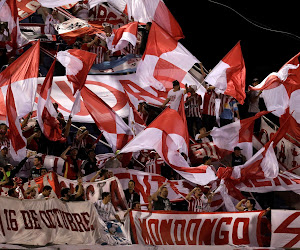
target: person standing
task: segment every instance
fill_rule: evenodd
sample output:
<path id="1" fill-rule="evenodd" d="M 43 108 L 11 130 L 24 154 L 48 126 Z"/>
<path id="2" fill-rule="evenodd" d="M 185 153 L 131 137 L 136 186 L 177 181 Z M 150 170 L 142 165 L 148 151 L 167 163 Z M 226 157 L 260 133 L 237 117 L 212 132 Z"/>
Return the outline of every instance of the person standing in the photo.
<path id="1" fill-rule="evenodd" d="M 175 110 L 178 111 L 181 100 L 183 96 L 186 92 L 186 90 L 180 88 L 180 83 L 176 80 L 174 80 L 173 83 L 173 89 L 171 89 L 168 93 L 167 98 L 163 104 L 162 103 L 161 108 L 164 108 L 170 101 L 170 108 Z M 186 88 L 187 90 L 187 86 L 186 84 Z"/>
<path id="2" fill-rule="evenodd" d="M 166 184 L 162 184 L 157 191 L 151 196 L 151 200 L 153 201 L 153 210 L 163 210 L 170 211 L 171 209 L 171 203 L 169 199 L 167 198 L 168 194 L 168 190 L 166 186 Z"/>
<path id="3" fill-rule="evenodd" d="M 136 193 L 134 189 L 135 187 L 135 182 L 132 180 L 131 179 L 128 183 L 128 189 L 124 190 L 125 197 L 127 202 L 128 208 L 133 208 L 133 203 L 138 202 L 140 202 L 140 196 L 137 192 Z"/>

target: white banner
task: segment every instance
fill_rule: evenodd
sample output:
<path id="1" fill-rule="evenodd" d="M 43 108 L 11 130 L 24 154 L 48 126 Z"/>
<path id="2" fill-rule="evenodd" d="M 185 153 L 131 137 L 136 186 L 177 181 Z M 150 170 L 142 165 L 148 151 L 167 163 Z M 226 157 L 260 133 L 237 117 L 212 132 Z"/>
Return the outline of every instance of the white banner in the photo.
<path id="1" fill-rule="evenodd" d="M 104 222 L 100 219 L 96 210 L 93 204 L 89 202 L 74 202 L 66 203 L 62 202 L 57 199 L 39 200 L 21 200 L 9 197 L 0 197 L 0 243 L 32 245 L 45 245 L 49 243 L 56 244 L 87 244 L 106 243 L 111 245 L 116 244 L 128 243 L 131 240 L 121 239 L 117 240 L 108 233 Z"/>
<path id="2" fill-rule="evenodd" d="M 135 184 L 135 191 L 140 195 L 141 201 L 140 199 L 141 204 L 148 203 L 148 197 L 157 191 L 157 190 L 162 184 L 167 183 L 168 193 L 168 199 L 173 200 L 179 199 L 184 197 L 194 188 L 193 184 L 185 180 L 177 180 L 171 181 L 160 175 L 145 172 L 131 169 L 129 170 L 122 168 L 115 168 L 113 169 L 109 169 L 119 180 L 124 190 L 128 188 L 128 184 L 129 180 L 134 180 Z"/>
<path id="3" fill-rule="evenodd" d="M 277 191 L 293 191 L 298 194 L 300 194 L 300 176 L 298 176 L 288 172 L 284 172 L 277 175 L 279 176 L 273 179 L 253 179 L 245 180 L 237 185 L 236 186 L 240 191 L 251 192 L 263 193 Z"/>
<path id="4" fill-rule="evenodd" d="M 133 211 L 130 213 L 131 226 L 135 240 L 138 244 L 149 245 L 226 245 L 230 244 L 237 245 L 262 246 L 260 236 L 261 217 L 263 212 L 256 211 L 252 212 L 239 212 L 217 213 L 189 213 L 185 212 L 139 211 Z"/>
<path id="5" fill-rule="evenodd" d="M 300 210 L 272 210 L 271 217 L 272 230 L 271 243 L 271 247 L 276 247 L 276 248 L 280 247 L 287 248 L 295 248 L 300 249 Z"/>
<path id="6" fill-rule="evenodd" d="M 127 205 L 124 193 L 121 185 L 117 177 L 113 177 L 103 181 L 87 182 L 83 182 L 84 195 L 84 199 L 93 202 L 93 203 L 100 199 L 103 192 L 111 192 L 111 201 L 116 211 L 127 210 Z M 52 172 L 51 172 L 41 177 L 36 178 L 28 183 L 24 183 L 22 188 L 25 192 L 30 183 L 30 187 L 37 185 L 38 187 L 36 191 L 38 193 L 42 192 L 43 187 L 47 185 L 51 186 L 53 190 L 51 193 L 51 197 L 56 198 L 56 197 L 60 198 L 60 192 L 63 187 L 68 187 L 72 191 L 70 192 L 74 194 L 75 188 L 78 184 L 76 180 L 70 180 L 60 176 Z M 7 195 L 8 188 L 0 187 L 0 197 Z"/>

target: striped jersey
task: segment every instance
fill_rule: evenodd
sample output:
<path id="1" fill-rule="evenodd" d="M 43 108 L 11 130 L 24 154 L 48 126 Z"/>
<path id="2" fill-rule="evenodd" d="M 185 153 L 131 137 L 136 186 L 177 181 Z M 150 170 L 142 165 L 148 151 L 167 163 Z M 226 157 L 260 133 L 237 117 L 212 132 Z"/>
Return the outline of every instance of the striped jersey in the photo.
<path id="1" fill-rule="evenodd" d="M 200 105 L 201 107 L 201 96 L 199 95 L 194 95 L 190 97 L 188 97 L 189 102 L 188 102 L 185 104 L 186 108 L 186 117 L 200 117 L 201 119 Z"/>
<path id="2" fill-rule="evenodd" d="M 215 100 L 217 96 L 217 94 L 213 91 L 207 91 L 204 96 L 204 100 L 202 113 L 206 115 L 216 116 L 215 107 Z"/>
<path id="3" fill-rule="evenodd" d="M 192 196 L 190 201 L 189 202 L 188 211 L 197 212 L 209 212 L 209 207 L 210 207 L 208 203 L 208 198 L 203 194 L 198 198 L 197 198 L 194 196 Z"/>
<path id="4" fill-rule="evenodd" d="M 105 47 L 101 46 L 96 46 L 94 45 L 90 47 L 89 52 L 95 53 L 97 55 L 95 59 L 94 64 L 98 64 L 104 62 L 105 58 L 105 54 L 107 51 L 107 49 Z"/>

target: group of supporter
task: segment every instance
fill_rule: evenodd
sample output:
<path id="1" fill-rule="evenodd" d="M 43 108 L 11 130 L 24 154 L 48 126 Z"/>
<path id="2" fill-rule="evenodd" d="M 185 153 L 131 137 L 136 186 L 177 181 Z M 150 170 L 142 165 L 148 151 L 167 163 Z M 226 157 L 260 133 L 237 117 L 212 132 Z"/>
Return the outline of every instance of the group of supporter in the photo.
<path id="1" fill-rule="evenodd" d="M 116 168 L 125 168 L 138 170 L 161 175 L 170 180 L 181 179 L 179 175 L 161 159 L 158 152 L 146 150 L 139 152 L 129 160 L 127 155 L 116 153 L 100 166 L 96 156 L 101 153 L 112 152 L 107 148 L 103 151 L 96 146 L 100 143 L 95 139 L 101 132 L 96 129 L 89 131 L 87 124 L 75 124 L 79 127 L 74 129 L 71 115 L 67 120 L 58 110 L 58 103 L 53 103 L 62 134 L 63 140 L 53 142 L 47 139 L 43 134 L 37 122 L 30 112 L 21 122 L 23 134 L 27 139 L 27 155 L 23 160 L 17 163 L 13 161 L 9 154 L 10 142 L 7 135 L 9 129 L 5 123 L 0 124 L 0 186 L 9 188 L 7 195 L 11 197 L 25 199 L 49 199 L 53 191 L 51 186 L 45 186 L 37 193 L 37 186 L 29 186 L 26 190 L 22 190 L 22 183 L 42 177 L 53 170 L 43 166 L 44 155 L 53 155 L 65 160 L 62 172 L 64 178 L 78 181 L 73 194 L 70 188 L 61 188 L 60 200 L 64 202 L 85 201 L 83 184 L 83 176 L 94 175 L 90 178 L 90 182 L 107 180 L 114 175 L 107 169 Z M 179 109 L 180 103 L 183 97 L 189 136 L 197 143 L 205 143 L 213 141 L 209 132 L 215 127 L 224 126 L 233 122 L 237 119 L 241 119 L 238 102 L 232 97 L 222 94 L 217 94 L 214 87 L 204 82 L 202 84 L 206 90 L 204 97 L 198 94 L 196 85 L 181 87 L 179 81 L 175 80 L 172 88 L 168 93 L 167 98 L 161 106 L 154 108 L 146 102 L 141 102 L 138 107 L 139 114 L 147 125 L 167 106 L 175 110 Z M 106 60 L 112 60 L 116 57 L 121 56 L 121 53 L 112 53 L 110 47 L 113 36 L 112 28 L 106 25 L 105 30 L 106 40 L 102 40 L 96 35 L 91 36 L 87 34 L 74 40 L 70 46 L 60 38 L 59 42 L 63 44 L 62 48 L 74 48 L 89 51 L 98 54 L 94 63 L 99 64 Z M 128 208 L 127 214 L 131 209 L 164 210 L 176 210 L 176 205 L 169 200 L 167 184 L 163 184 L 152 194 L 148 198 L 148 203 L 141 204 L 140 196 L 135 190 L 135 182 L 131 179 L 128 183 L 128 188 L 124 192 Z M 210 205 L 215 195 L 210 185 L 201 187 L 197 186 L 191 190 L 184 199 L 187 205 L 185 210 L 193 212 L 211 212 Z M 111 202 L 111 193 L 103 192 L 100 199 L 95 204 L 98 214 L 106 222 L 110 222 L 112 215 L 117 221 L 122 222 Z M 241 148 L 235 147 L 234 152 L 220 160 L 220 164 L 226 167 L 233 167 L 244 164 L 246 160 Z M 49 11 L 44 9 L 45 23 L 45 33 L 57 35 L 54 25 L 60 23 L 56 11 Z M 248 112 L 245 117 L 253 116 L 260 111 L 259 104 L 259 97 L 262 92 L 250 91 L 248 95 Z M 79 1 L 71 10 L 73 15 L 84 20 L 88 20 L 88 7 L 83 1 Z M 243 199 L 235 206 L 238 211 L 250 211 L 255 210 L 255 199 Z M 0 50 L 0 68 L 5 69 L 17 56 L 8 57 L 4 46 Z M 139 50 L 141 54 L 144 52 L 151 23 L 147 23 L 142 32 Z M 18 174 L 26 162 L 31 162 L 32 166 L 29 178 L 18 178 Z M 9 30 L 0 23 L 0 41 L 10 41 Z M 41 75 L 45 76 L 51 64 L 44 58 L 41 63 L 45 66 L 41 71 Z M 210 156 L 205 156 L 200 164 L 208 165 L 213 168 Z M 218 115 L 215 103 L 217 97 L 221 102 L 220 109 Z M 258 118 L 253 131 L 257 134 L 260 128 L 259 120 Z M 260 80 L 254 79 L 252 85 L 257 85 Z M 108 228 L 113 228 L 115 224 L 108 224 Z M 202 69 L 202 74 L 205 78 L 205 73 Z M 101 140 L 106 140 L 102 135 Z M 204 68 L 200 64 L 200 69 Z M 186 160 L 190 163 L 186 155 Z"/>

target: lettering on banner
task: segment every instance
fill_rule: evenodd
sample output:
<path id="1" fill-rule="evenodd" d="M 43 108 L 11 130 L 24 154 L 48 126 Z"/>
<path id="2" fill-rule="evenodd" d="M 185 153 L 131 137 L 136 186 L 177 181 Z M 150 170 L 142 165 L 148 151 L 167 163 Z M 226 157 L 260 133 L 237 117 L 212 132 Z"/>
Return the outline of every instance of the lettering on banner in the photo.
<path id="1" fill-rule="evenodd" d="M 37 211 L 33 210 L 19 210 L 18 213 L 22 216 L 18 216 L 17 211 L 13 210 L 4 209 L 2 215 L 0 211 L 0 232 L 4 236 L 6 235 L 6 231 L 18 231 L 20 227 L 24 227 L 25 230 L 39 230 L 45 227 L 51 229 L 61 228 L 72 231 L 77 232 L 83 232 L 94 231 L 94 226 L 90 224 L 90 215 L 88 212 L 76 213 L 71 213 L 63 211 L 58 209 L 42 210 Z M 22 219 L 21 225 L 18 225 L 17 217 Z"/>
<path id="2" fill-rule="evenodd" d="M 241 245 L 246 245 L 253 244 L 250 239 L 253 233 L 250 229 L 250 218 L 244 217 L 229 216 L 224 213 L 219 218 L 193 219 L 175 219 L 137 218 L 133 220 L 139 225 L 136 228 L 140 229 L 140 235 L 145 245 L 224 245 L 228 244 Z M 256 225 L 254 227 L 255 232 L 256 234 Z M 161 214 L 163 218 L 165 214 Z"/>
<path id="3" fill-rule="evenodd" d="M 274 234 L 278 233 L 281 234 L 281 233 L 286 234 L 295 234 L 296 236 L 283 246 L 281 247 L 287 248 L 291 248 L 297 244 L 300 240 L 300 226 L 296 227 L 291 227 L 290 224 L 296 220 L 300 215 L 300 212 L 294 212 L 289 216 L 274 230 Z M 273 225 L 272 226 L 273 228 Z"/>

